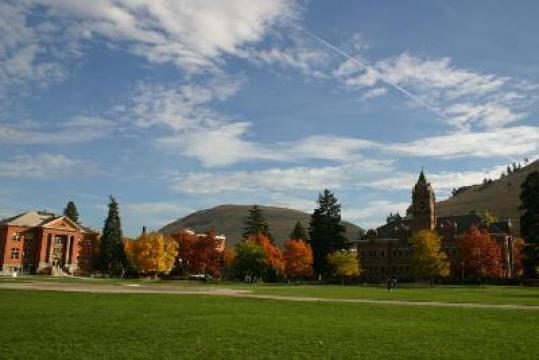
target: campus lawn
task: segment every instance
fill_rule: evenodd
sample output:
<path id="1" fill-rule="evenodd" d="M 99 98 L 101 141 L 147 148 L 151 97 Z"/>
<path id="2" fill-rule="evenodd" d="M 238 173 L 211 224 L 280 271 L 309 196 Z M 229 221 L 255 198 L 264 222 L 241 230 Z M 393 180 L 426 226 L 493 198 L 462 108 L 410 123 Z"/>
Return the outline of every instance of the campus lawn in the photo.
<path id="1" fill-rule="evenodd" d="M 2 334 L 0 359 L 83 359 L 94 358 L 139 359 L 147 358 L 174 359 L 262 358 L 268 359 L 359 358 L 389 358 L 412 359 L 422 358 L 453 359 L 473 358 L 496 359 L 529 359 L 539 355 L 539 345 L 537 341 L 538 311 L 488 309 L 443 308 L 333 303 L 305 303 L 259 299 L 248 299 L 210 296 L 186 296 L 158 294 L 109 294 L 0 290 L 0 330 Z"/>
<path id="2" fill-rule="evenodd" d="M 345 285 L 347 286 L 324 284 L 326 285 L 308 284 L 256 284 L 252 285 L 236 282 L 223 282 L 207 283 L 192 281 L 151 280 L 129 279 L 125 280 L 117 279 L 103 279 L 30 276 L 17 278 L 0 277 L 0 282 L 53 282 L 98 285 L 102 284 L 121 286 L 135 284 L 143 286 L 190 288 L 195 287 L 222 287 L 249 290 L 256 294 L 286 296 L 353 299 L 397 300 L 408 301 L 427 301 L 469 303 L 506 304 L 529 305 L 539 306 L 539 287 L 533 287 L 483 285 L 479 286 L 471 285 L 460 286 L 440 285 L 432 288 L 426 284 L 402 284 L 394 291 L 388 292 L 384 286 Z"/>
<path id="3" fill-rule="evenodd" d="M 465 286 L 438 286 L 431 289 L 428 285 L 422 286 L 406 284 L 390 292 L 383 286 L 370 286 L 352 285 L 348 286 L 332 285 L 269 285 L 260 286 L 256 285 L 252 287 L 255 293 L 285 296 L 300 296 L 326 298 L 346 298 L 413 301 L 425 301 L 471 303 L 506 304 L 533 305 L 539 306 L 539 288 L 512 286 L 495 286 L 489 285 L 475 286 L 471 285 Z"/>

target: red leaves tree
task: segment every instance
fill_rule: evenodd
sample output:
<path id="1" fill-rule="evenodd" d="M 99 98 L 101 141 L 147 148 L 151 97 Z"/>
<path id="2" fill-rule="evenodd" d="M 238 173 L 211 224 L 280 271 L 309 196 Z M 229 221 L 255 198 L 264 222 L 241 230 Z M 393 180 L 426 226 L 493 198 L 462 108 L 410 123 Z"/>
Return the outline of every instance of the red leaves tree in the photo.
<path id="1" fill-rule="evenodd" d="M 214 230 L 211 230 L 203 236 L 194 235 L 184 231 L 172 235 L 174 239 L 178 242 L 180 251 L 180 258 L 177 264 L 187 271 L 192 273 L 203 274 L 207 274 L 216 277 L 220 276 L 221 270 L 223 263 L 223 252 L 219 250 L 220 240 L 216 239 L 216 234 Z"/>
<path id="2" fill-rule="evenodd" d="M 302 240 L 296 240 L 293 239 L 285 241 L 284 246 L 285 250 L 283 254 L 285 263 L 284 270 L 285 275 L 289 278 L 294 279 L 311 276 L 313 272 L 313 253 L 311 248 L 308 243 Z"/>
<path id="3" fill-rule="evenodd" d="M 266 235 L 261 233 L 257 233 L 259 234 L 249 235 L 245 241 L 251 241 L 259 245 L 264 250 L 265 254 L 265 264 L 267 268 L 267 277 L 271 278 L 277 276 L 281 275 L 284 271 L 285 264 L 283 254 L 279 248 L 272 244 L 271 239 Z"/>
<path id="4" fill-rule="evenodd" d="M 457 240 L 457 246 L 458 246 L 465 276 L 470 277 L 482 278 L 487 277 L 498 277 L 502 275 L 501 259 L 501 248 L 487 231 L 480 229 L 476 227 L 472 227 Z"/>

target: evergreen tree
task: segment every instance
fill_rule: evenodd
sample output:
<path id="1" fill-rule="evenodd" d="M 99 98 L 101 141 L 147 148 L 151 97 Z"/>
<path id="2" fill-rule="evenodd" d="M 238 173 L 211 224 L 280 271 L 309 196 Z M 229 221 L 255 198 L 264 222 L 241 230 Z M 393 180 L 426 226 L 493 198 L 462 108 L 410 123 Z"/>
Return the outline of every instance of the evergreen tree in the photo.
<path id="1" fill-rule="evenodd" d="M 64 210 L 63 214 L 76 223 L 80 222 L 79 221 L 79 214 L 75 204 L 73 201 L 69 201 L 67 204 L 66 208 Z"/>
<path id="2" fill-rule="evenodd" d="M 313 251 L 314 259 L 314 269 L 317 274 L 322 274 L 328 272 L 327 261 L 328 254 L 338 250 L 347 249 L 348 245 L 348 241 L 344 234 L 345 228 L 341 223 L 341 206 L 332 192 L 327 189 L 320 193 L 317 201 L 318 205 L 311 216 L 309 233 L 310 237 L 310 244 Z"/>
<path id="3" fill-rule="evenodd" d="M 118 203 L 114 197 L 110 196 L 110 201 L 108 205 L 108 215 L 105 221 L 101 239 L 100 258 L 100 266 L 102 271 L 110 275 L 117 276 L 122 274 L 127 263 L 122 238 L 122 234 Z"/>
<path id="4" fill-rule="evenodd" d="M 269 226 L 265 218 L 262 210 L 256 204 L 249 210 L 249 214 L 245 222 L 244 237 L 248 237 L 249 235 L 253 235 L 262 234 L 267 236 L 271 238 L 269 231 Z"/>
<path id="5" fill-rule="evenodd" d="M 295 240 L 303 240 L 307 241 L 308 237 L 307 233 L 305 229 L 302 225 L 300 221 L 297 221 L 294 228 L 292 232 L 290 233 L 289 238 Z"/>
<path id="6" fill-rule="evenodd" d="M 524 269 L 526 277 L 535 277 L 538 275 L 539 261 L 539 172 L 535 171 L 527 176 L 521 187 L 521 192 L 520 196 L 521 204 L 520 208 L 521 210 L 520 224 L 521 228 L 521 234 L 526 242 L 525 251 Z"/>

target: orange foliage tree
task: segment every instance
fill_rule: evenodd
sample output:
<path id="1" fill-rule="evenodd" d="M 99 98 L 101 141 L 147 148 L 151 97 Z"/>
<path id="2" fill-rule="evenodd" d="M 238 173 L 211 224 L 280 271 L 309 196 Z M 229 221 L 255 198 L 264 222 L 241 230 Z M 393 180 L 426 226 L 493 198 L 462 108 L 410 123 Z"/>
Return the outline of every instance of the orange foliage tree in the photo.
<path id="1" fill-rule="evenodd" d="M 173 240 L 161 233 L 151 233 L 147 234 L 143 234 L 135 240 L 124 239 L 124 249 L 128 260 L 133 268 L 140 273 L 154 276 L 158 274 L 170 272 L 174 264 L 175 259 L 178 253 L 178 249 L 177 245 Z"/>
<path id="2" fill-rule="evenodd" d="M 171 235 L 178 244 L 180 251 L 180 255 L 177 264 L 189 272 L 193 273 L 210 275 L 216 277 L 220 276 L 223 263 L 223 252 L 219 250 L 220 242 L 217 238 L 214 230 L 210 230 L 203 236 L 194 235 L 184 231 Z"/>
<path id="3" fill-rule="evenodd" d="M 273 245 L 271 239 L 267 235 L 260 233 L 257 234 L 249 235 L 245 241 L 251 241 L 260 246 L 264 250 L 265 256 L 264 263 L 266 267 L 266 278 L 270 280 L 275 280 L 279 276 L 283 274 L 285 265 L 283 254 L 281 250 L 277 246 Z"/>
<path id="4" fill-rule="evenodd" d="M 232 278 L 233 276 L 233 270 L 236 258 L 237 255 L 235 250 L 230 248 L 225 248 L 223 255 L 223 276 L 226 278 Z"/>
<path id="5" fill-rule="evenodd" d="M 290 239 L 285 242 L 284 245 L 285 250 L 283 254 L 285 263 L 284 272 L 288 278 L 294 279 L 311 276 L 313 272 L 313 253 L 311 248 L 308 243 L 302 240 L 298 240 Z"/>
<path id="6" fill-rule="evenodd" d="M 501 248 L 487 231 L 473 227 L 457 239 L 457 243 L 465 276 L 478 278 L 491 277 L 498 277 L 502 275 L 501 258 Z"/>

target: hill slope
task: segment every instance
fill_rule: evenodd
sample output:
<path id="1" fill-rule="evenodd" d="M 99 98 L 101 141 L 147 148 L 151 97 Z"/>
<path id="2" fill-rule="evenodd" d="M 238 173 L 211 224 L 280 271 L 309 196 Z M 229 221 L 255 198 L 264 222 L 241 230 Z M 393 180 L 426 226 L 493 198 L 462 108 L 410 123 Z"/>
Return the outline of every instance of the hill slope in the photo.
<path id="1" fill-rule="evenodd" d="M 184 228 L 188 228 L 198 232 L 202 232 L 214 227 L 218 232 L 223 233 L 227 236 L 227 243 L 233 245 L 242 238 L 245 220 L 248 215 L 248 210 L 253 206 L 249 205 L 221 205 L 214 208 L 198 211 L 177 220 L 163 227 L 160 231 L 169 234 Z M 286 208 L 263 206 L 259 206 L 263 211 L 265 217 L 269 224 L 270 230 L 277 244 L 281 244 L 287 239 L 295 224 L 299 220 L 307 231 L 309 224 L 310 214 L 304 212 Z M 349 239 L 353 240 L 357 239 L 359 232 L 361 228 L 353 224 L 347 222 L 343 222 L 346 227 L 346 235 Z"/>
<path id="2" fill-rule="evenodd" d="M 520 233 L 520 213 L 519 209 L 520 203 L 520 187 L 527 175 L 534 171 L 539 171 L 539 159 L 512 174 L 496 180 L 489 184 L 474 185 L 469 187 L 461 193 L 449 199 L 437 203 L 437 211 L 439 216 L 459 215 L 466 214 L 474 210 L 480 212 L 487 210 L 501 220 L 511 218 L 516 236 Z"/>

